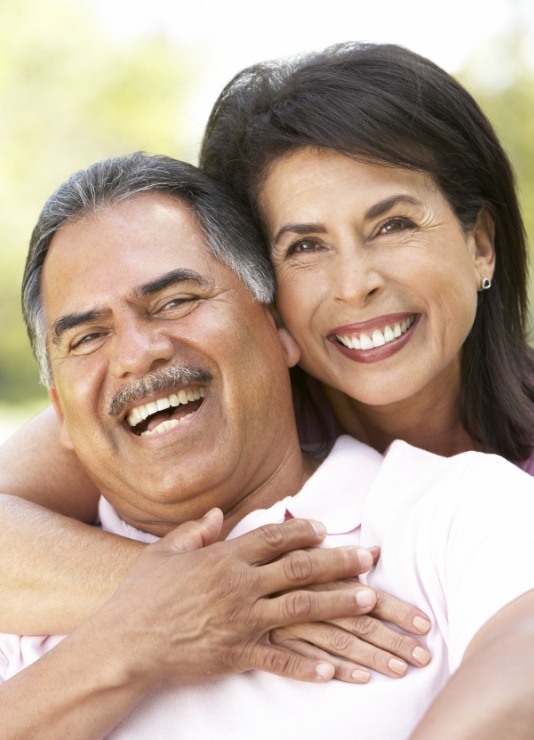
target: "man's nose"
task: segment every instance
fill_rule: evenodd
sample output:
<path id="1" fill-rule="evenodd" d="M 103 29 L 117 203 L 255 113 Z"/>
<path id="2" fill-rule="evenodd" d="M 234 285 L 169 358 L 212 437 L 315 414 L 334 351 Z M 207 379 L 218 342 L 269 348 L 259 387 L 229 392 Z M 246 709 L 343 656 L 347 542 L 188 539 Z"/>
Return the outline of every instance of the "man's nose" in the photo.
<path id="1" fill-rule="evenodd" d="M 138 377 L 169 363 L 173 359 L 175 349 L 173 340 L 164 329 L 147 319 L 138 318 L 120 322 L 115 328 L 115 332 L 110 345 L 110 370 L 115 377 L 122 378 L 129 376 L 134 376 Z"/>

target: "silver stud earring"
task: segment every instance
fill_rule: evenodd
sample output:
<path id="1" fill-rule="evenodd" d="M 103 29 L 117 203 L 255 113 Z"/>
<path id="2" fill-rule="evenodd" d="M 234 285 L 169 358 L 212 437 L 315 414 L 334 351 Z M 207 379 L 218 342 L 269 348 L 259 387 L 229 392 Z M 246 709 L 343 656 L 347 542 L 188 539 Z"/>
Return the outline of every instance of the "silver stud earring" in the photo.
<path id="1" fill-rule="evenodd" d="M 481 289 L 485 291 L 490 289 L 492 284 L 490 279 L 488 277 L 484 277 L 482 280 L 481 285 Z"/>

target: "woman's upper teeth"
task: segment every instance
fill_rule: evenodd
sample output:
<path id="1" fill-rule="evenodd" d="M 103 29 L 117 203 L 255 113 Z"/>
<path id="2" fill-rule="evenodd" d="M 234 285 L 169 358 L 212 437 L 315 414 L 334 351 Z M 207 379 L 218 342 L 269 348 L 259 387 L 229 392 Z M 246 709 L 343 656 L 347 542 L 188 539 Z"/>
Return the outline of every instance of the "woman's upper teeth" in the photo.
<path id="1" fill-rule="evenodd" d="M 351 335 L 342 335 L 336 334 L 336 339 L 343 345 L 350 349 L 367 350 L 380 347 L 402 336 L 411 326 L 415 320 L 415 315 L 386 326 L 382 329 L 375 329 L 371 332 L 361 332 Z"/>

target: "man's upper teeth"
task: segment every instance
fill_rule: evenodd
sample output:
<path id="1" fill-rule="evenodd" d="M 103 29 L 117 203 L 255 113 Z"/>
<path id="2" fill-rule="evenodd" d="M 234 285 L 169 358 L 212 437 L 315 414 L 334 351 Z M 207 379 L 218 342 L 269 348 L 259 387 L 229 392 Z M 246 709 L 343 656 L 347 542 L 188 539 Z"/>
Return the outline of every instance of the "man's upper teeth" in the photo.
<path id="1" fill-rule="evenodd" d="M 390 342 L 404 334 L 411 326 L 415 320 L 415 315 L 390 325 L 386 325 L 383 330 L 375 329 L 369 334 L 361 331 L 358 335 L 336 335 L 337 340 L 347 348 L 361 350 L 368 350 L 382 346 Z"/>
<path id="2" fill-rule="evenodd" d="M 136 407 L 128 414 L 127 419 L 128 424 L 133 427 L 159 411 L 185 404 L 198 400 L 206 395 L 206 388 L 190 388 L 183 389 L 164 398 L 161 398 L 143 405 Z"/>

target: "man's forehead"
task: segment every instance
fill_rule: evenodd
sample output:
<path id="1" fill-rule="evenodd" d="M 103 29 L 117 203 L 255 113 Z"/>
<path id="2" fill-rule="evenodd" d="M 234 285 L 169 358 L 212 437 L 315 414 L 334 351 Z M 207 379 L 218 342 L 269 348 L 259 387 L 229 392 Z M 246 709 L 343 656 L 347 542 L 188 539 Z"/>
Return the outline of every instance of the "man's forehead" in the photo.
<path id="1" fill-rule="evenodd" d="M 77 219 L 69 221 L 59 228 L 52 238 L 45 263 L 73 260 L 77 262 L 83 254 L 84 260 L 90 264 L 104 256 L 110 259 L 116 256 L 127 262 L 130 254 L 134 253 L 136 259 L 145 258 L 147 265 L 156 260 L 160 252 L 178 265 L 184 256 L 193 257 L 207 265 L 214 264 L 227 266 L 215 256 L 208 245 L 206 236 L 187 203 L 162 191 L 138 194 L 110 204 L 105 204 Z"/>
<path id="2" fill-rule="evenodd" d="M 83 298 L 83 303 L 90 302 L 100 292 L 104 295 L 112 295 L 153 292 L 168 281 L 170 273 L 175 273 L 171 280 L 175 282 L 188 281 L 201 285 L 241 282 L 232 270 L 211 253 L 201 228 L 187 205 L 166 193 L 151 193 L 136 196 L 102 208 L 76 221 L 65 224 L 53 237 L 44 267 L 43 290 L 46 300 L 57 291 L 71 302 Z"/>

